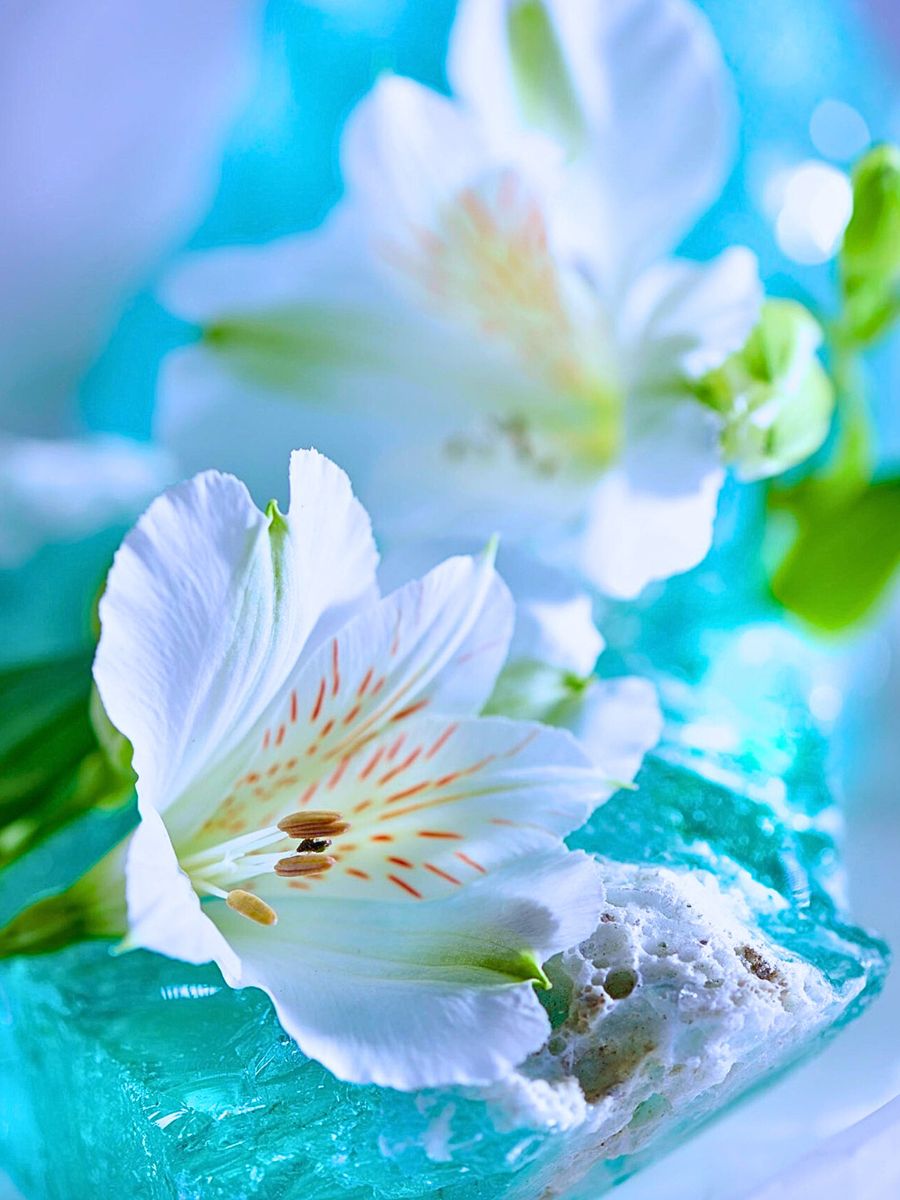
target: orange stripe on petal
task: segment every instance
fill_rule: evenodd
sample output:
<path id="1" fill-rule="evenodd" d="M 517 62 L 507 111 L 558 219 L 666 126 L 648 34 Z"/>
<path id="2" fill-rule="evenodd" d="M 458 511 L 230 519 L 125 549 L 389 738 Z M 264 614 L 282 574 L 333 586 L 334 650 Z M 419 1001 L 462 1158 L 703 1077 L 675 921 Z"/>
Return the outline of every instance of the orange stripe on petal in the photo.
<path id="1" fill-rule="evenodd" d="M 427 862 L 423 864 L 425 868 L 434 874 L 457 886 L 461 886 L 461 881 L 457 879 L 445 871 L 431 863 Z"/>
<path id="2" fill-rule="evenodd" d="M 486 868 L 467 855 L 460 851 L 455 852 L 456 857 L 470 867 L 483 874 L 487 873 Z"/>
<path id="3" fill-rule="evenodd" d="M 390 874 L 387 879 L 415 898 L 422 899 L 422 894 L 416 889 L 406 882 L 394 875 Z"/>
<path id="4" fill-rule="evenodd" d="M 337 639 L 333 639 L 332 646 L 332 695 L 337 696 L 340 689 L 339 654 L 339 645 Z"/>
<path id="5" fill-rule="evenodd" d="M 446 743 L 458 727 L 458 723 L 453 723 L 446 728 L 431 747 L 426 754 L 426 759 L 432 758 Z"/>
<path id="6" fill-rule="evenodd" d="M 425 708 L 430 702 L 429 698 L 424 698 L 400 710 L 391 717 L 391 722 L 396 722 L 406 718 Z"/>

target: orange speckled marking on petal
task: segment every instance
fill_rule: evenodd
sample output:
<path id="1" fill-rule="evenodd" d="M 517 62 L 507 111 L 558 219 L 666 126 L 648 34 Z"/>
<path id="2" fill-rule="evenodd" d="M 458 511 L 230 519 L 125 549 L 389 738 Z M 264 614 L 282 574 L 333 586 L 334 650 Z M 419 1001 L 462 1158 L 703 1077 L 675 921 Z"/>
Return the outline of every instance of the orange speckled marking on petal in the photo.
<path id="1" fill-rule="evenodd" d="M 374 667 L 370 666 L 358 688 L 357 695 L 360 699 L 364 696 L 372 680 L 374 673 Z"/>
<path id="2" fill-rule="evenodd" d="M 361 710 L 362 705 L 358 703 L 352 707 L 343 719 L 343 723 L 345 726 L 351 724 L 353 720 L 355 720 Z"/>
<path id="3" fill-rule="evenodd" d="M 373 801 L 370 799 L 366 799 L 355 806 L 352 810 L 354 814 L 359 814 L 373 806 Z"/>
<path id="4" fill-rule="evenodd" d="M 379 780 L 379 785 L 383 785 L 396 777 L 409 768 L 420 756 L 422 748 L 421 746 L 414 749 L 402 762 L 385 773 Z"/>
<path id="5" fill-rule="evenodd" d="M 432 758 L 446 743 L 453 734 L 458 728 L 458 723 L 451 723 L 437 739 L 425 755 L 426 759 Z"/>
<path id="6" fill-rule="evenodd" d="M 435 865 L 426 861 L 423 866 L 431 872 L 436 875 L 457 886 L 461 886 L 461 881 Z"/>
<path id="7" fill-rule="evenodd" d="M 392 761 L 396 756 L 403 744 L 406 738 L 406 733 L 401 733 L 387 752 L 387 761 Z"/>
<path id="8" fill-rule="evenodd" d="M 296 690 L 292 690 L 290 698 L 290 723 L 296 723 L 298 714 L 298 700 Z"/>
<path id="9" fill-rule="evenodd" d="M 487 874 L 487 869 L 464 853 L 460 851 L 456 851 L 454 855 L 467 865 L 482 874 Z"/>
<path id="10" fill-rule="evenodd" d="M 419 891 L 403 880 L 392 874 L 388 874 L 387 879 L 415 898 L 422 899 L 422 895 Z"/>
<path id="11" fill-rule="evenodd" d="M 347 867 L 345 870 L 346 874 L 365 881 L 369 881 L 371 877 L 368 873 L 357 868 Z"/>
<path id="12" fill-rule="evenodd" d="M 403 790 L 392 794 L 383 802 L 386 804 L 392 804 L 429 788 L 432 786 L 431 781 L 424 781 Z"/>
<path id="13" fill-rule="evenodd" d="M 408 860 L 397 856 L 387 856 L 386 862 L 387 861 L 402 868 L 410 870 L 414 869 L 414 864 Z"/>
<path id="14" fill-rule="evenodd" d="M 370 841 L 378 843 L 388 843 L 394 841 L 393 835 L 387 834 L 377 834 L 371 836 Z"/>
<path id="15" fill-rule="evenodd" d="M 383 746 L 375 752 L 368 763 L 359 774 L 358 777 L 361 780 L 366 779 L 372 772 L 383 756 L 385 751 Z"/>
<path id="16" fill-rule="evenodd" d="M 339 652 L 339 644 L 336 638 L 332 642 L 332 695 L 337 696 L 340 689 Z"/>
<path id="17" fill-rule="evenodd" d="M 405 708 L 400 710 L 391 717 L 391 722 L 396 722 L 404 719 L 425 708 L 430 702 L 429 698 L 423 698 L 410 705 Z"/>
<path id="18" fill-rule="evenodd" d="M 315 702 L 310 715 L 310 721 L 315 722 L 320 715 L 324 700 L 326 685 L 324 676 L 320 682 Z"/>
<path id="19" fill-rule="evenodd" d="M 419 830 L 417 836 L 422 838 L 441 839 L 464 840 L 464 836 L 458 833 L 449 831 Z"/>
<path id="20" fill-rule="evenodd" d="M 327 785 L 328 789 L 333 789 L 337 785 L 344 774 L 351 759 L 351 755 L 345 755 L 338 766 L 329 779 Z"/>

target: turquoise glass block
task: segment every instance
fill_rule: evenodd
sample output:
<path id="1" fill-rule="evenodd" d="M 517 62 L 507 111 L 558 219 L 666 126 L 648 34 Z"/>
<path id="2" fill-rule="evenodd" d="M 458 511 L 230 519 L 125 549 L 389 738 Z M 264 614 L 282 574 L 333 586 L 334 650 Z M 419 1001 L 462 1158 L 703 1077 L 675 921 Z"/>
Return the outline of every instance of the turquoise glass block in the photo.
<path id="1" fill-rule="evenodd" d="M 647 604 L 636 635 L 632 612 L 609 612 L 608 668 L 647 666 L 651 656 L 664 656 L 665 671 L 654 671 L 668 718 L 663 742 L 644 764 L 637 791 L 618 793 L 571 841 L 603 858 L 608 884 L 607 906 L 594 936 L 548 964 L 554 987 L 545 997 L 554 1030 L 547 1044 L 510 1078 L 489 1089 L 429 1091 L 411 1095 L 343 1084 L 302 1054 L 280 1028 L 262 993 L 229 991 L 214 968 L 195 968 L 140 952 L 113 958 L 103 943 L 74 946 L 56 954 L 0 964 L 0 1160 L 29 1200 L 137 1194 L 150 1200 L 397 1200 L 401 1198 L 593 1200 L 709 1119 L 820 1046 L 877 995 L 887 960 L 880 941 L 849 923 L 842 910 L 837 810 L 826 784 L 826 738 L 809 712 L 818 661 L 801 639 L 759 611 L 707 597 L 711 623 L 700 637 L 688 618 L 718 569 L 714 565 Z"/>

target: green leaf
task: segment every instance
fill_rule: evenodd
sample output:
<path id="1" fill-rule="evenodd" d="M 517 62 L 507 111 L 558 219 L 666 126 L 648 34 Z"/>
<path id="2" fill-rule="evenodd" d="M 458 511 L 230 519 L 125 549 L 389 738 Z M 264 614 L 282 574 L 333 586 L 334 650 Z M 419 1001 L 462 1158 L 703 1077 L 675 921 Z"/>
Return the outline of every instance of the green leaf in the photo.
<path id="1" fill-rule="evenodd" d="M 134 788 L 129 765 L 130 752 L 117 751 L 117 761 L 112 761 L 100 740 L 91 717 L 92 690 L 91 655 L 84 655 L 12 668 L 0 673 L 0 866 L 8 865 L 83 811 L 99 805 L 118 805 L 129 798 Z"/>
<path id="2" fill-rule="evenodd" d="M 788 492 L 775 493 L 769 502 L 776 511 L 787 513 L 797 522 L 797 537 L 772 578 L 772 590 L 781 604 L 818 630 L 835 633 L 853 626 L 870 614 L 900 569 L 900 477 L 880 480 L 849 494 L 833 492 L 825 481 L 811 481 Z"/>

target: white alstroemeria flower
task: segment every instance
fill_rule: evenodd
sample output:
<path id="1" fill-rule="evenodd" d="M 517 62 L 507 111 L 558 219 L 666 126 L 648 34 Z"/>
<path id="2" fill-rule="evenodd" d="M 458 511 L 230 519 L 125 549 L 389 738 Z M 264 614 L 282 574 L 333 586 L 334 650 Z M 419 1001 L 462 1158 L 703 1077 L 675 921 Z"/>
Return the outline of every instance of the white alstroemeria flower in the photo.
<path id="1" fill-rule="evenodd" d="M 204 329 L 201 342 L 173 355 L 162 377 L 158 432 L 190 468 L 213 464 L 249 472 L 254 483 L 272 479 L 275 432 L 310 435 L 348 465 L 388 539 L 425 533 L 501 534 L 530 542 L 542 555 L 576 564 L 604 591 L 622 597 L 699 561 L 708 549 L 722 470 L 718 441 L 723 421 L 693 395 L 694 382 L 743 345 L 759 314 L 761 294 L 754 257 L 734 248 L 708 264 L 658 260 L 713 198 L 724 172 L 729 94 L 723 64 L 704 17 L 682 0 L 464 0 L 455 26 L 448 65 L 454 100 L 398 76 L 383 78 L 349 118 L 341 150 L 347 195 L 320 231 L 258 248 L 240 248 L 199 256 L 172 279 L 166 295 L 172 308 Z"/>
<path id="2" fill-rule="evenodd" d="M 499 717 L 478 717 L 506 656 L 513 625 L 512 599 L 488 559 L 455 558 L 379 601 L 375 587 L 376 555 L 367 518 L 342 472 L 313 451 L 292 456 L 290 510 L 260 512 L 239 480 L 211 471 L 169 491 L 154 502 L 118 551 L 100 608 L 102 631 L 93 673 L 109 719 L 133 745 L 141 821 L 126 856 L 129 943 L 192 961 L 215 961 L 232 987 L 257 986 L 271 995 L 282 1023 L 304 1050 L 344 1079 L 408 1088 L 495 1079 L 544 1040 L 549 1022 L 532 989 L 546 957 L 586 936 L 597 920 L 602 891 L 593 859 L 568 852 L 560 840 L 613 790 L 568 732 Z"/>

